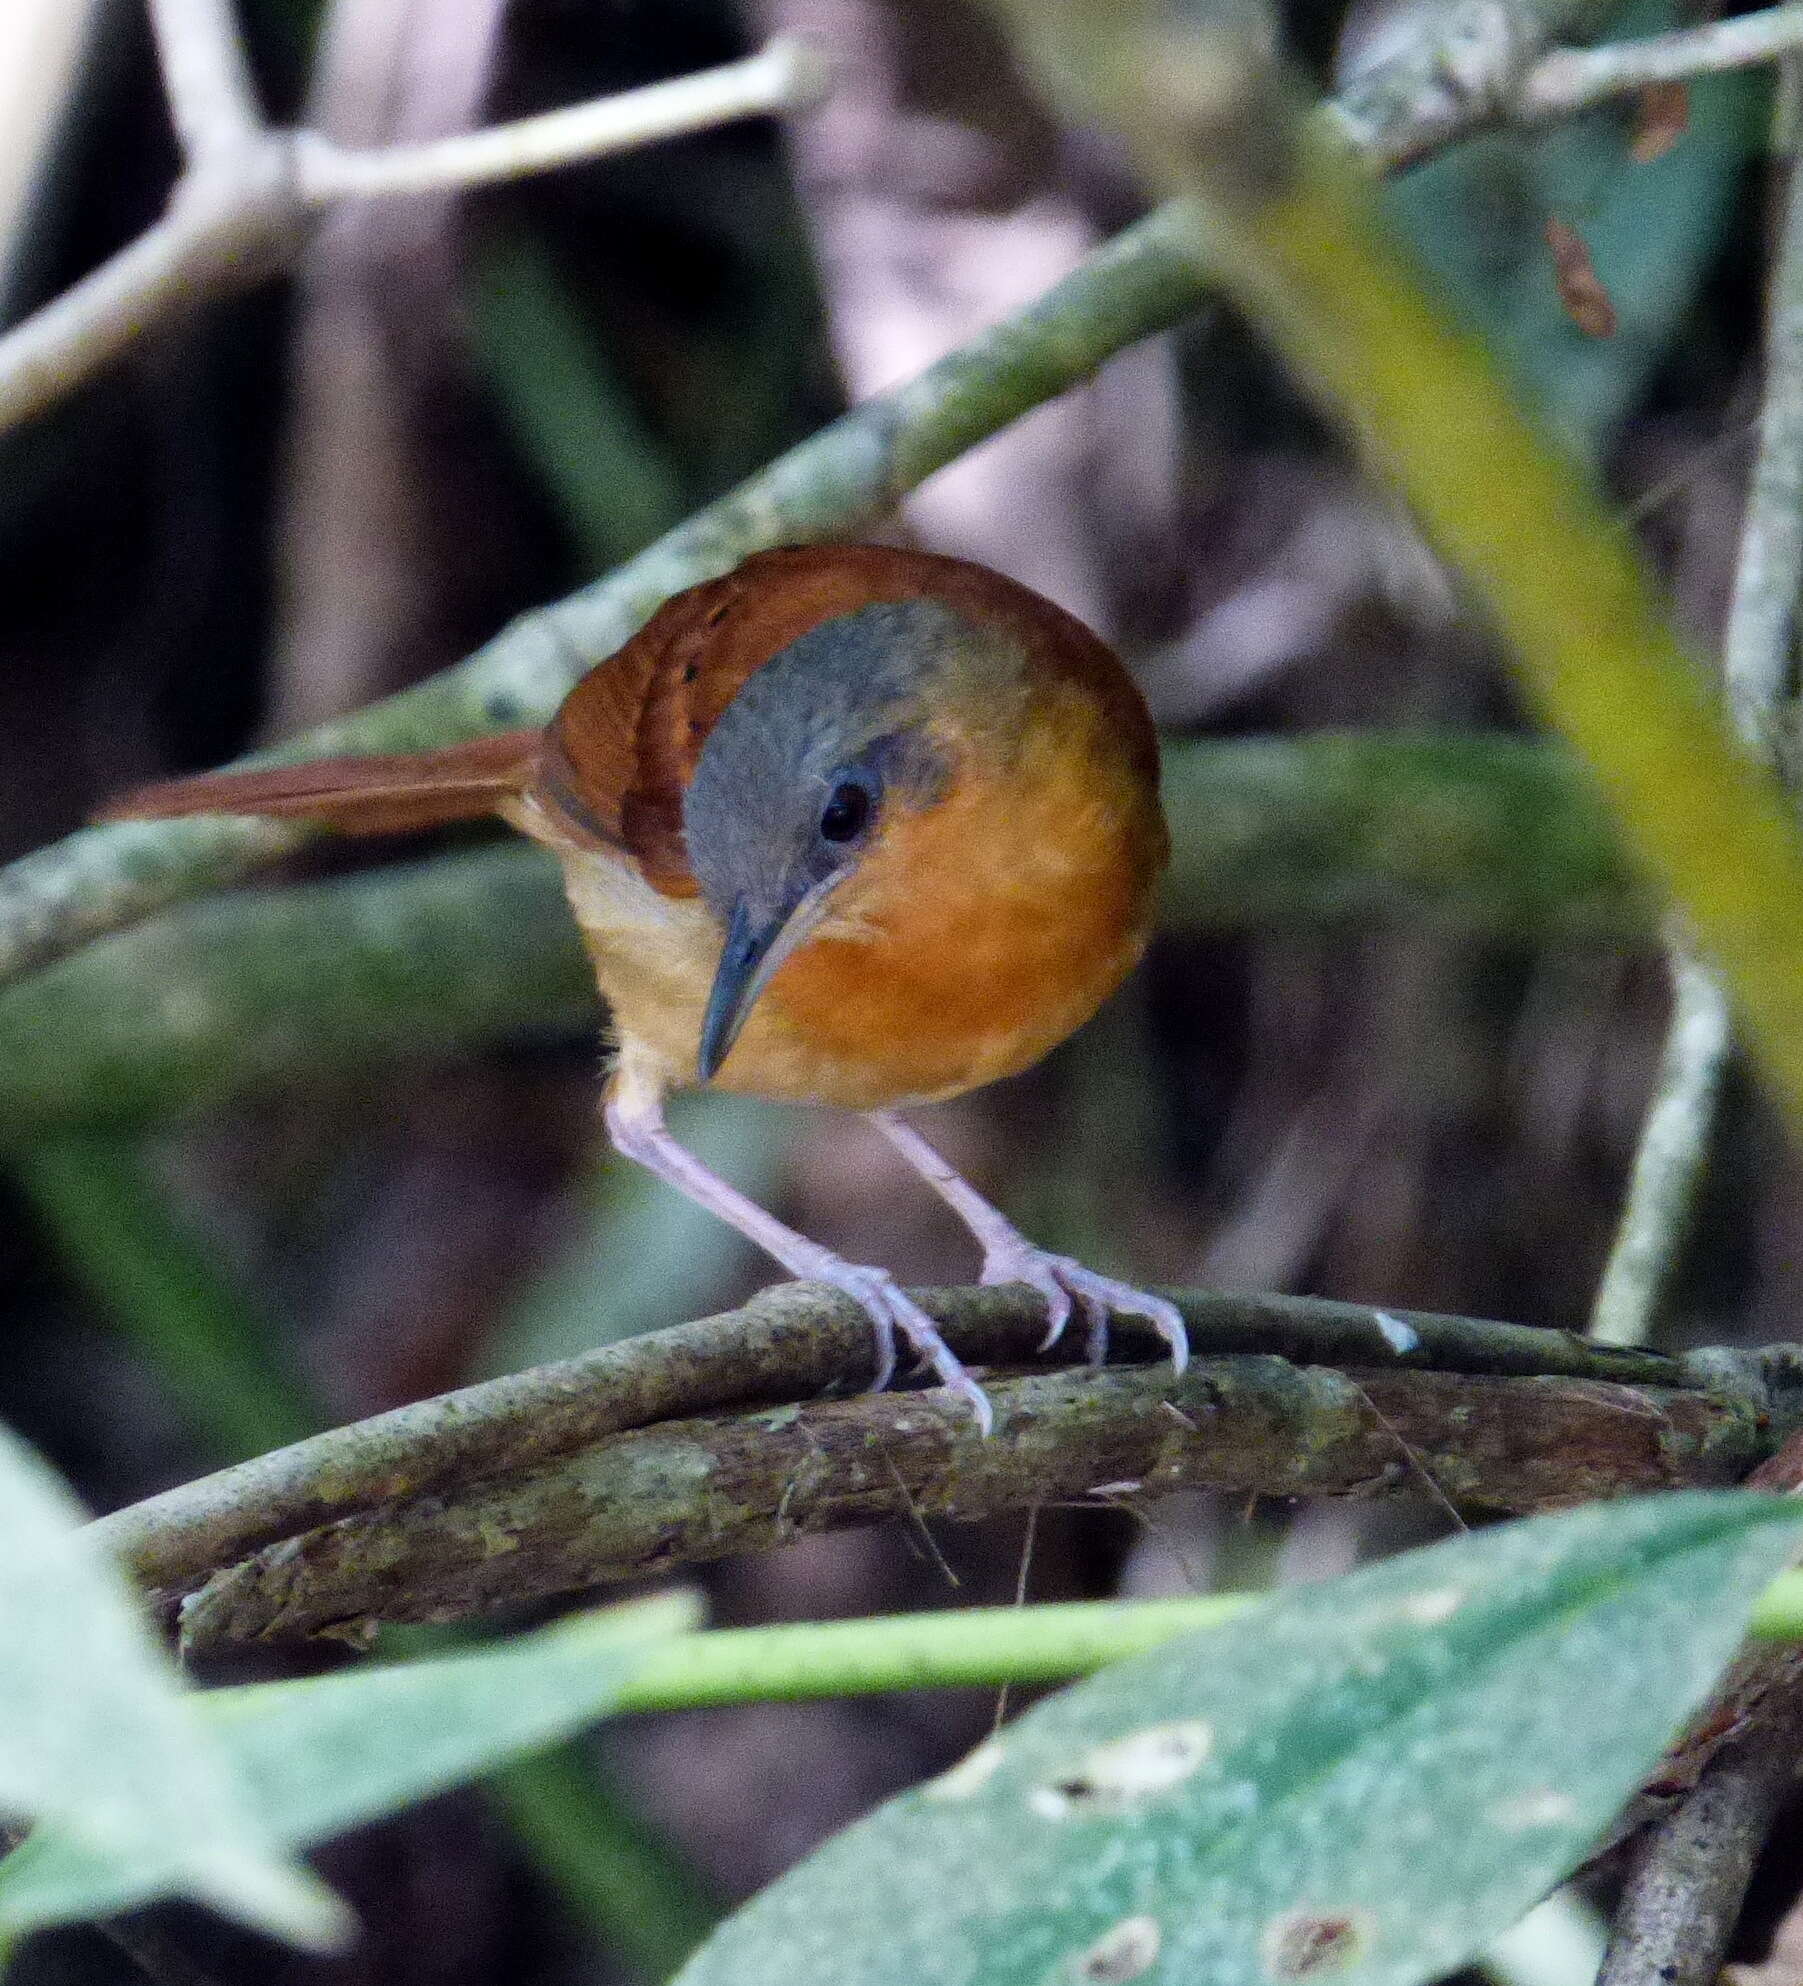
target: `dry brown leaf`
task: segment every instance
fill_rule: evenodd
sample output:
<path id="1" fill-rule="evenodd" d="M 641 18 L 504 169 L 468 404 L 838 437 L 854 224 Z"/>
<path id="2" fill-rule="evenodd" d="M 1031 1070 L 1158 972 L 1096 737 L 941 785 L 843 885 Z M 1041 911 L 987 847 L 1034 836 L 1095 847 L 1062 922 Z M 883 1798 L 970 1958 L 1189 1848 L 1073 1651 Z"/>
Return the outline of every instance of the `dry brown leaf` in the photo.
<path id="1" fill-rule="evenodd" d="M 1545 223 L 1545 238 L 1553 258 L 1556 285 L 1561 302 L 1574 324 L 1589 337 L 1606 338 L 1615 334 L 1618 319 L 1610 296 L 1595 270 L 1588 247 L 1577 230 L 1555 216 Z"/>
<path id="2" fill-rule="evenodd" d="M 1673 80 L 1649 85 L 1639 93 L 1636 104 L 1635 123 L 1629 154 L 1632 161 L 1641 164 L 1651 163 L 1669 152 L 1686 133 L 1689 116 L 1689 91 L 1686 82 Z"/>

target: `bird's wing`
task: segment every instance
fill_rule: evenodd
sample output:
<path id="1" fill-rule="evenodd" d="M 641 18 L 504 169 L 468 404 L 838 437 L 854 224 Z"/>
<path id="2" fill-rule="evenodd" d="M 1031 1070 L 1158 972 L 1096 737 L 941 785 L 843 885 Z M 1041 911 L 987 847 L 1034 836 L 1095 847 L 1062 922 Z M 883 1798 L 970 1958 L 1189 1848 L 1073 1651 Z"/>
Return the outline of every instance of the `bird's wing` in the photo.
<path id="1" fill-rule="evenodd" d="M 96 817 L 104 821 L 203 814 L 237 814 L 314 819 L 349 834 L 403 833 L 498 812 L 528 788 L 544 734 L 533 729 L 493 735 L 419 754 L 318 759 L 291 765 L 211 773 L 144 786 L 109 801 Z"/>

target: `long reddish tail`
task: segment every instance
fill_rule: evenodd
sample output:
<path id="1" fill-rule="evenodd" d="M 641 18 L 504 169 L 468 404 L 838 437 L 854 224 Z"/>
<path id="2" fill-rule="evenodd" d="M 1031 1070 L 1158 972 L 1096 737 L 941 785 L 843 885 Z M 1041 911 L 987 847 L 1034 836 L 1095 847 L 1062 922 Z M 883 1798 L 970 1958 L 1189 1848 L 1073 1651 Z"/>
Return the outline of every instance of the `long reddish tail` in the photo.
<path id="1" fill-rule="evenodd" d="M 151 784 L 110 800 L 96 815 L 102 821 L 207 814 L 239 814 L 312 818 L 351 835 L 402 833 L 494 813 L 508 799 L 524 792 L 537 760 L 542 731 L 532 729 L 493 735 L 421 754 L 321 759 L 287 766 L 212 773 Z"/>

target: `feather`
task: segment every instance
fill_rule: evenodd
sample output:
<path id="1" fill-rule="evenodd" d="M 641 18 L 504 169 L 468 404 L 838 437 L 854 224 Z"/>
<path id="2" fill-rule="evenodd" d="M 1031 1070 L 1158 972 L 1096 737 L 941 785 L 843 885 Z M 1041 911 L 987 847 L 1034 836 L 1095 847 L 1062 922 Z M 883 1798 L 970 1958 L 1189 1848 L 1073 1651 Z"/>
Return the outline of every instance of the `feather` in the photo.
<path id="1" fill-rule="evenodd" d="M 231 814 L 316 819 L 347 834 L 399 834 L 499 812 L 530 787 L 544 734 L 536 729 L 492 735 L 421 754 L 317 759 L 291 765 L 211 773 L 152 784 L 112 799 L 96 816 L 103 821 L 209 814 Z"/>

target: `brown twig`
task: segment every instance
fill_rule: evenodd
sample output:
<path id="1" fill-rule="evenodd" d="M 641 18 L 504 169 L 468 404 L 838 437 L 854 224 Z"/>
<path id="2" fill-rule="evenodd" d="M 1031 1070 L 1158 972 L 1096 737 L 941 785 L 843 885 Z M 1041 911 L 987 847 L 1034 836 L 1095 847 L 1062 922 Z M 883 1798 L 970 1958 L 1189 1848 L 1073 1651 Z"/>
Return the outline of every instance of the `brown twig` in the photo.
<path id="1" fill-rule="evenodd" d="M 1598 1986 L 1715 1986 L 1755 1862 L 1782 1803 L 1795 1783 L 1803 1742 L 1803 1679 L 1793 1660 L 1790 1673 L 1746 1717 L 1735 1736 L 1716 1751 L 1683 1803 L 1648 1830 L 1616 1915 Z"/>

